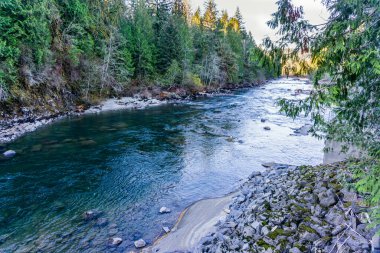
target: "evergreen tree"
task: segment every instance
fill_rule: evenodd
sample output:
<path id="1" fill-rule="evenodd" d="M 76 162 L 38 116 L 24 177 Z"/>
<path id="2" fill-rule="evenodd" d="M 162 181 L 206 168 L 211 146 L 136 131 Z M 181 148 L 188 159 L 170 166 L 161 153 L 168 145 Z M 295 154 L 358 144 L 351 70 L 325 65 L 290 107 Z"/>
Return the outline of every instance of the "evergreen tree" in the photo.
<path id="1" fill-rule="evenodd" d="M 176 0 L 174 1 L 173 10 L 173 14 L 177 15 L 178 16 L 182 16 L 185 20 L 187 24 L 190 24 L 191 22 L 191 10 L 190 5 L 188 0 Z"/>
<path id="2" fill-rule="evenodd" d="M 191 22 L 193 26 L 194 25 L 200 27 L 202 23 L 202 20 L 200 7 L 199 6 L 192 17 L 192 18 Z"/>
<path id="3" fill-rule="evenodd" d="M 219 21 L 220 29 L 225 35 L 228 31 L 229 23 L 229 19 L 228 14 L 226 10 L 222 11 L 222 14 L 220 19 Z"/>
<path id="4" fill-rule="evenodd" d="M 137 0 L 135 5 L 133 21 L 132 32 L 132 56 L 134 64 L 135 70 L 134 76 L 140 81 L 143 81 L 150 78 L 154 73 L 155 60 L 154 58 L 155 50 L 154 43 L 154 39 L 153 22 L 151 16 L 148 11 L 147 7 L 144 0 Z"/>
<path id="5" fill-rule="evenodd" d="M 202 22 L 203 26 L 211 30 L 213 30 L 216 28 L 217 22 L 217 18 L 218 12 L 216 6 L 216 4 L 214 0 L 208 0 L 205 5 L 205 12 L 203 16 Z"/>
<path id="6" fill-rule="evenodd" d="M 245 24 L 239 7 L 237 7 L 234 17 L 237 21 L 239 29 L 243 35 L 244 36 L 248 35 L 247 34 L 245 28 Z"/>

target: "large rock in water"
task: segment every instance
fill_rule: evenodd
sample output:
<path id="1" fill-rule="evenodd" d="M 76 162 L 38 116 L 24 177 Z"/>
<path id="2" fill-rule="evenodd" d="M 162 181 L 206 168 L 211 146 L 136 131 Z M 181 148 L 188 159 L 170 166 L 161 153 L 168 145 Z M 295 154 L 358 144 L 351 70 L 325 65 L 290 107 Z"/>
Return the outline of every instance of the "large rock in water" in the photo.
<path id="1" fill-rule="evenodd" d="M 163 214 L 166 213 L 170 213 L 171 211 L 172 210 L 166 207 L 161 207 L 159 211 L 159 213 Z"/>
<path id="2" fill-rule="evenodd" d="M 110 238 L 109 243 L 111 246 L 117 246 L 121 244 L 123 240 L 121 239 L 123 238 L 116 237 L 112 237 L 114 238 Z"/>
<path id="3" fill-rule="evenodd" d="M 135 240 L 134 244 L 136 248 L 142 248 L 146 246 L 146 242 L 142 239 L 140 239 L 136 241 Z"/>
<path id="4" fill-rule="evenodd" d="M 2 154 L 6 157 L 11 158 L 9 157 L 14 157 L 16 154 L 17 153 L 13 150 L 9 150 L 5 152 Z"/>
<path id="5" fill-rule="evenodd" d="M 102 212 L 95 210 L 91 210 L 84 212 L 82 216 L 83 216 L 83 219 L 87 221 L 95 219 L 102 215 Z"/>

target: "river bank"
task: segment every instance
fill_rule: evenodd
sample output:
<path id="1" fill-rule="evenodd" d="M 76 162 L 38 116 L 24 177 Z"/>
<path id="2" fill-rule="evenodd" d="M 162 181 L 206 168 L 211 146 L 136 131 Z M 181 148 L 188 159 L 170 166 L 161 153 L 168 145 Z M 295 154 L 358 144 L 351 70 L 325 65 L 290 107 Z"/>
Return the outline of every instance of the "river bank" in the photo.
<path id="1" fill-rule="evenodd" d="M 369 228 L 371 221 L 369 215 L 370 207 L 366 206 L 363 197 L 356 193 L 352 186 L 354 179 L 348 168 L 351 161 L 326 165 L 314 166 L 294 166 L 274 164 L 265 164 L 269 168 L 264 172 L 254 172 L 241 187 L 226 211 L 227 215 L 214 217 L 214 226 L 209 228 L 209 234 L 201 239 L 198 243 L 186 244 L 190 247 L 176 246 L 173 241 L 169 242 L 167 238 L 175 240 L 179 246 L 194 236 L 192 229 L 186 228 L 189 233 L 183 236 L 176 232 L 157 242 L 152 252 L 289 252 L 293 253 L 306 252 L 371 252 L 371 240 L 378 228 Z M 193 211 L 192 216 L 198 216 L 193 212 L 203 213 L 203 210 Z M 209 202 L 209 209 L 213 209 L 213 203 Z"/>
<path id="2" fill-rule="evenodd" d="M 130 96 L 106 99 L 100 102 L 96 102 L 88 104 L 80 104 L 76 106 L 72 106 L 69 110 L 56 109 L 52 110 L 47 110 L 43 112 L 35 112 L 34 108 L 20 108 L 18 115 L 2 115 L 0 119 L 0 144 L 10 142 L 18 138 L 27 133 L 32 132 L 41 127 L 66 117 L 73 116 L 78 116 L 91 113 L 98 113 L 108 111 L 127 109 L 133 110 L 142 109 L 153 106 L 161 105 L 166 103 L 190 100 L 197 98 L 219 94 L 224 94 L 236 89 L 253 87 L 264 84 L 267 81 L 257 81 L 256 83 L 248 84 L 227 85 L 220 87 L 209 87 L 199 91 L 195 91 L 183 88 L 176 88 L 166 89 L 156 88 L 144 89 L 133 92 Z"/>
<path id="3" fill-rule="evenodd" d="M 226 218 L 228 211 L 228 207 L 237 193 L 231 193 L 223 197 L 217 198 L 200 200 L 184 210 L 175 226 L 171 230 L 172 232 L 167 234 L 159 239 L 154 246 L 149 249 L 154 252 L 185 252 L 197 246 L 200 240 L 211 232 L 215 232 L 215 225 L 218 221 Z"/>

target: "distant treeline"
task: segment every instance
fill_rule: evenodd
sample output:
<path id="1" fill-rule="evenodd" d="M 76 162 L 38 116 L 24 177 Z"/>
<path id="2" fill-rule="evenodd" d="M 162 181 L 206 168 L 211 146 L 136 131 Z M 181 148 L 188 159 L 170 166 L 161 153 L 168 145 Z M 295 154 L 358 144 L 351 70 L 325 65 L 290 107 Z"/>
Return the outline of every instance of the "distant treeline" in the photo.
<path id="1" fill-rule="evenodd" d="M 186 0 L 27 0 L 1 0 L 0 5 L 0 103 L 28 105 L 32 103 L 72 103 L 79 98 L 85 101 L 101 97 L 122 94 L 134 87 L 156 86 L 165 88 L 174 87 L 185 87 L 189 89 L 199 89 L 203 87 L 242 83 L 277 76 L 281 73 L 281 55 L 275 52 L 266 53 L 257 46 L 250 32 L 245 30 L 242 16 L 238 8 L 232 17 L 225 11 L 218 11 L 215 2 L 211 0 L 205 3 L 204 14 L 199 8 L 193 11 Z"/>

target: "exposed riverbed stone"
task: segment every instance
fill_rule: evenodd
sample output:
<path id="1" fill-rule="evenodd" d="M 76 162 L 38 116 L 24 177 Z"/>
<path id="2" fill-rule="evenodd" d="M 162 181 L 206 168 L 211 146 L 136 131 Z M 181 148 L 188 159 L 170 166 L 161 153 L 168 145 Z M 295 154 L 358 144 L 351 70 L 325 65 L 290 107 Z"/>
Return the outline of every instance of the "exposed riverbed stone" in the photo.
<path id="1" fill-rule="evenodd" d="M 84 220 L 88 221 L 91 220 L 98 218 L 100 215 L 101 217 L 102 212 L 95 210 L 90 210 L 85 212 L 84 211 L 83 216 Z"/>
<path id="2" fill-rule="evenodd" d="M 142 248 L 146 246 L 146 242 L 142 239 L 140 239 L 136 241 L 135 240 L 134 244 L 136 248 Z"/>
<path id="3" fill-rule="evenodd" d="M 13 150 L 7 150 L 9 151 L 5 151 L 3 154 L 4 156 L 10 158 L 16 155 L 16 152 Z"/>
<path id="4" fill-rule="evenodd" d="M 109 239 L 109 244 L 112 246 L 117 246 L 121 244 L 123 240 L 121 239 L 123 238 L 118 237 L 114 237 Z"/>
<path id="5" fill-rule="evenodd" d="M 364 206 L 354 207 L 362 203 L 354 201 L 360 199 L 358 195 L 346 189 L 344 185 L 343 177 L 339 177 L 346 164 L 342 163 L 312 167 L 299 167 L 273 163 L 265 163 L 266 171 L 261 173 L 252 173 L 247 182 L 241 186 L 240 192 L 229 207 L 230 212 L 224 220 L 219 222 L 215 231 L 202 240 L 199 247 L 200 252 L 286 252 L 292 253 L 307 252 L 326 252 L 337 253 L 338 249 L 342 252 L 370 252 L 369 240 L 374 233 L 374 229 L 367 227 L 367 216 L 368 208 Z M 345 178 L 351 177 L 344 169 Z M 338 200 L 347 196 L 343 202 Z M 349 205 L 345 204 L 349 200 Z"/>
<path id="6" fill-rule="evenodd" d="M 170 213 L 171 211 L 172 210 L 166 207 L 161 207 L 159 211 L 159 213 L 163 214 L 166 213 Z"/>
<path id="7" fill-rule="evenodd" d="M 169 233 L 171 231 L 169 227 L 164 226 L 163 229 L 165 232 L 165 233 Z"/>

